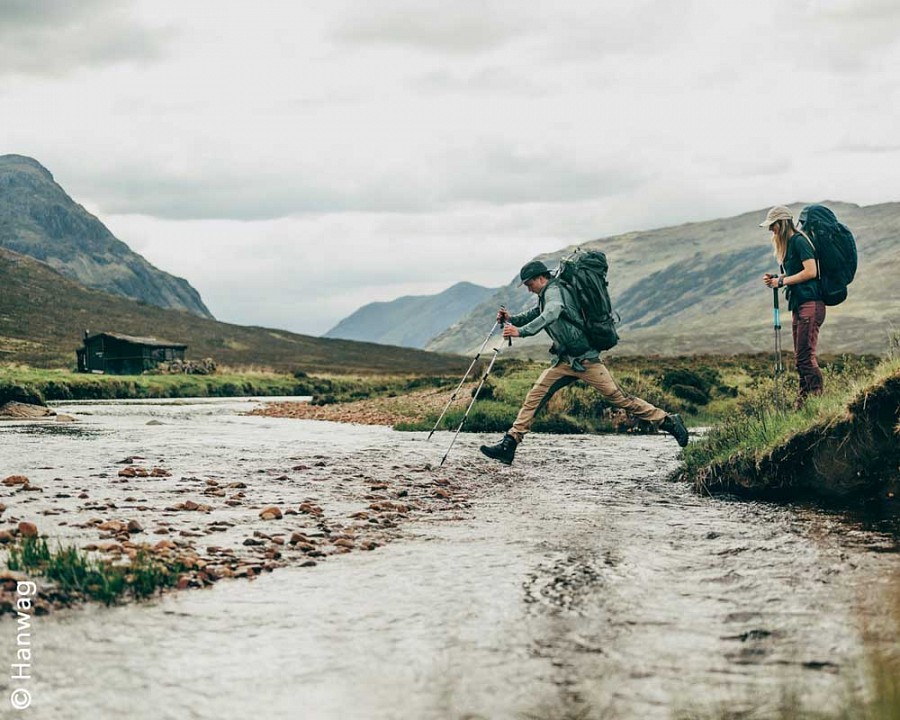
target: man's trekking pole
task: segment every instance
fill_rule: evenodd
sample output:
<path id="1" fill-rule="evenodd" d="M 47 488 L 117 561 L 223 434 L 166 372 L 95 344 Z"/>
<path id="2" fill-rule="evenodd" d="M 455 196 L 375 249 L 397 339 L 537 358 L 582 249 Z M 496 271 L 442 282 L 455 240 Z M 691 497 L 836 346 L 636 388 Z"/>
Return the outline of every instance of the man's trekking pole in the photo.
<path id="1" fill-rule="evenodd" d="M 500 308 L 500 315 L 505 316 L 508 322 L 509 316 L 506 310 L 505 306 L 501 305 Z M 512 335 L 507 338 L 508 343 L 508 347 L 512 347 Z M 501 332 L 503 326 L 501 323 Z"/>
<path id="2" fill-rule="evenodd" d="M 503 326 L 498 319 L 494 324 L 479 350 L 473 359 L 462 379 L 454 391 L 450 399 L 444 408 L 431 431 L 426 439 L 428 441 L 439 426 L 443 418 L 450 406 L 456 398 L 459 391 L 462 387 L 481 355 L 485 347 L 494 333 L 498 326 Z"/>
<path id="3" fill-rule="evenodd" d="M 458 436 L 485 382 L 489 375 L 500 352 L 500 348 L 494 348 L 493 351 L 494 354 L 476 389 L 463 417 L 458 426 L 451 442 L 441 461 L 439 466 L 442 467 L 448 456 L 450 451 L 455 443 Z"/>

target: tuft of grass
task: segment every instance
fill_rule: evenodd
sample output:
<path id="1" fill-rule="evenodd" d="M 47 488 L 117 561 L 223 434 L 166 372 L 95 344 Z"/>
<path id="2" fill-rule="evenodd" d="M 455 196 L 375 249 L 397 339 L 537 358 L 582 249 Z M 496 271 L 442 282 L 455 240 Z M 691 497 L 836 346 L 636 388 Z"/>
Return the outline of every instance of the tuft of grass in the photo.
<path id="1" fill-rule="evenodd" d="M 127 595 L 137 599 L 150 597 L 163 588 L 175 586 L 179 575 L 187 569 L 177 562 L 163 564 L 142 548 L 128 564 L 116 564 L 95 558 L 73 546 L 50 551 L 44 538 L 25 538 L 16 546 L 10 547 L 7 565 L 10 570 L 40 575 L 55 583 L 64 594 L 91 599 L 110 605 Z"/>

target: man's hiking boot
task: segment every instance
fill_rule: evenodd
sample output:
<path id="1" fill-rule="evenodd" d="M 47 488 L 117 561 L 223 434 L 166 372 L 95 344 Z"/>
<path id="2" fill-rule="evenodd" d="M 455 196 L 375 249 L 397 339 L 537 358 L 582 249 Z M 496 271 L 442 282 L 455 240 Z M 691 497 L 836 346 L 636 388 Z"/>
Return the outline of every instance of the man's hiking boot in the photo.
<path id="1" fill-rule="evenodd" d="M 492 446 L 484 445 L 480 446 L 480 451 L 489 458 L 497 460 L 505 464 L 510 465 L 513 461 L 518 443 L 514 437 L 509 434 L 505 434 L 502 440 L 497 444 Z"/>
<path id="2" fill-rule="evenodd" d="M 688 443 L 689 436 L 687 429 L 682 420 L 679 414 L 668 414 L 660 425 L 660 429 L 672 435 L 681 447 L 685 447 Z"/>

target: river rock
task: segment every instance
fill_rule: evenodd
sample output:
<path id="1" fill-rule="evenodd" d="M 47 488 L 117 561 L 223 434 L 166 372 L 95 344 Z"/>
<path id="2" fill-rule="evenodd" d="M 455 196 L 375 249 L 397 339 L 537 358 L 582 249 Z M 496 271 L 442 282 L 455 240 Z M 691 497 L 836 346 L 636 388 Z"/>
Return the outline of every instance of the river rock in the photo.
<path id="1" fill-rule="evenodd" d="M 260 512 L 260 518 L 264 520 L 268 520 L 281 519 L 283 515 L 280 509 L 276 506 L 271 506 L 264 509 Z"/>
<path id="2" fill-rule="evenodd" d="M 111 520 L 101 523 L 95 527 L 99 530 L 116 534 L 127 531 L 128 527 L 127 524 L 121 521 Z"/>
<path id="3" fill-rule="evenodd" d="M 55 412 L 43 406 L 22 403 L 15 401 L 11 401 L 0 406 L 0 417 L 19 419 L 36 419 L 43 418 L 55 415 Z"/>
<path id="4" fill-rule="evenodd" d="M 18 532 L 20 536 L 36 538 L 38 535 L 38 530 L 36 524 L 29 522 L 23 521 L 18 524 Z"/>
<path id="5" fill-rule="evenodd" d="M 1 483 L 5 486 L 11 487 L 17 485 L 21 485 L 28 484 L 29 480 L 26 476 L 18 475 L 12 475 L 5 478 Z"/>

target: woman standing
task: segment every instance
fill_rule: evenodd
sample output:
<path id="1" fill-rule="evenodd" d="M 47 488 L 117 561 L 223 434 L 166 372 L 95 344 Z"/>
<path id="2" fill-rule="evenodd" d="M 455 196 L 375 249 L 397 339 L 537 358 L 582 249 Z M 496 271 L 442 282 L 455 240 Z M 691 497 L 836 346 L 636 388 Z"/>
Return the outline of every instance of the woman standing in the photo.
<path id="1" fill-rule="evenodd" d="M 800 388 L 798 407 L 802 406 L 809 395 L 820 395 L 823 389 L 823 378 L 818 363 L 816 353 L 819 330 L 824 321 L 826 313 L 819 279 L 815 248 L 809 238 L 794 227 L 792 211 L 785 206 L 777 206 L 770 209 L 761 227 L 767 227 L 772 233 L 773 254 L 781 266 L 781 275 L 764 274 L 764 283 L 771 288 L 786 288 L 786 294 L 792 315 L 792 329 L 796 367 L 799 374 Z"/>

